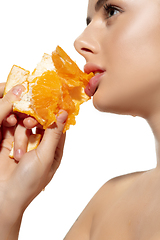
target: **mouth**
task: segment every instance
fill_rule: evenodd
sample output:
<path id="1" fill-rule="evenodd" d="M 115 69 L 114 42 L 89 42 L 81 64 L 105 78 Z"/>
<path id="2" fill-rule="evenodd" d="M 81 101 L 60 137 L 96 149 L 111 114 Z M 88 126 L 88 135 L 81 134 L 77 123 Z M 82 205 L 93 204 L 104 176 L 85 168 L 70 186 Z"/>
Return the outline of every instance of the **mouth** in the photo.
<path id="1" fill-rule="evenodd" d="M 92 72 L 94 73 L 94 77 L 91 78 L 88 84 L 85 89 L 85 93 L 90 97 L 94 95 L 97 90 L 100 83 L 101 79 L 105 72 L 105 70 L 96 65 L 94 65 L 89 63 L 84 66 L 84 70 L 88 75 L 91 71 Z"/>

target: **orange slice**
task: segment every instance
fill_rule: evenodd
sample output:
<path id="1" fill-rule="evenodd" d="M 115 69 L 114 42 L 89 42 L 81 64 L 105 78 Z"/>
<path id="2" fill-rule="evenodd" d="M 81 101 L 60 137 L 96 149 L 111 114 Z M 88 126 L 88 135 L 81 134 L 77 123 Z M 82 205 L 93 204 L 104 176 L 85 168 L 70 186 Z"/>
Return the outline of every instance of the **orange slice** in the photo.
<path id="1" fill-rule="evenodd" d="M 63 49 L 57 46 L 56 50 L 52 54 L 52 56 L 48 54 L 44 54 L 41 61 L 32 73 L 26 70 L 15 65 L 12 68 L 8 77 L 4 94 L 5 94 L 14 86 L 18 84 L 22 84 L 25 86 L 25 90 L 22 95 L 20 101 L 14 102 L 14 106 L 13 110 L 20 112 L 25 113 L 34 117 L 43 127 L 45 129 L 50 126 L 54 122 L 56 122 L 56 116 L 60 109 L 66 110 L 68 113 L 68 118 L 65 125 L 63 132 L 69 129 L 70 125 L 75 125 L 75 116 L 78 115 L 80 106 L 82 103 L 90 99 L 85 93 L 84 90 L 85 87 L 93 76 L 93 73 L 87 74 L 81 71 L 78 67 L 76 63 L 65 53 Z"/>

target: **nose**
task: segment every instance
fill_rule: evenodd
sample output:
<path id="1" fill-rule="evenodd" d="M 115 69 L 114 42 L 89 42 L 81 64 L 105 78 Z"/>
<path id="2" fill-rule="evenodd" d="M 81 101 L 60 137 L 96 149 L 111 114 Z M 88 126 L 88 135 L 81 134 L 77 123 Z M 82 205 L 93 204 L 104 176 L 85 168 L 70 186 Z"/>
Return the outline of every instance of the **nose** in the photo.
<path id="1" fill-rule="evenodd" d="M 87 61 L 89 57 L 90 56 L 94 54 L 94 55 L 99 53 L 100 49 L 100 45 L 98 39 L 98 37 L 96 35 L 96 31 L 92 30 L 94 29 L 89 26 L 91 25 L 88 25 L 88 26 L 80 36 L 75 40 L 74 45 L 75 48 L 77 52 L 83 56 L 86 60 Z"/>

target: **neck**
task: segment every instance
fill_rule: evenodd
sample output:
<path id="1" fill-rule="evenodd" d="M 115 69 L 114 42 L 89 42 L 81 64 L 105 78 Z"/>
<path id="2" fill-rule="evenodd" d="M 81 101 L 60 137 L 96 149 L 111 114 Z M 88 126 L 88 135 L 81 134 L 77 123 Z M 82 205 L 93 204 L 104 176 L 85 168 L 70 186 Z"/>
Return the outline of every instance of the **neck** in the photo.
<path id="1" fill-rule="evenodd" d="M 160 168 L 160 112 L 158 113 L 151 116 L 153 117 L 148 118 L 147 121 L 149 124 L 151 128 L 155 138 L 156 151 L 157 157 L 157 167 Z"/>

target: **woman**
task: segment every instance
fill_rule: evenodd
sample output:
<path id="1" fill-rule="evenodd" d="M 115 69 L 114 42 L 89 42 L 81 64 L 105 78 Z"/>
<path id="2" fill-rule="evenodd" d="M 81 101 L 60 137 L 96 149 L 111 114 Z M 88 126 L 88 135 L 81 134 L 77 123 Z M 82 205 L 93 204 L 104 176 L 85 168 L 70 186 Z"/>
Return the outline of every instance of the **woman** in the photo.
<path id="1" fill-rule="evenodd" d="M 160 70 L 159 66 L 160 60 L 160 23 L 159 19 L 160 11 L 160 4 L 159 0 L 141 0 L 137 1 L 125 0 L 89 0 L 87 22 L 88 25 L 82 34 L 75 42 L 76 49 L 86 60 L 85 71 L 88 73 L 92 71 L 96 73 L 86 88 L 86 92 L 89 96 L 93 96 L 93 102 L 95 107 L 101 111 L 122 114 L 127 114 L 139 116 L 145 118 L 148 122 L 154 134 L 156 142 L 157 158 L 157 167 L 149 171 L 131 174 L 113 179 L 107 182 L 96 194 L 84 210 L 71 229 L 65 238 L 66 240 L 79 239 L 87 240 L 112 239 L 120 240 L 137 239 L 143 240 L 144 239 L 156 240 L 160 239 L 160 208 L 159 204 L 160 200 L 160 192 L 159 188 L 160 176 L 159 164 L 160 152 Z M 67 116 L 64 111 L 57 127 L 53 126 L 45 132 L 44 139 L 38 149 L 38 154 L 35 152 L 24 154 L 20 159 L 20 163 L 15 167 L 9 167 L 10 171 L 6 173 L 5 168 L 1 170 L 4 175 L 4 179 L 13 179 L 13 181 L 4 181 L 1 178 L 1 206 L 3 202 L 5 208 L 1 209 L 2 217 L 0 221 L 1 231 L 4 235 L 3 239 L 17 239 L 21 218 L 26 207 L 48 182 L 53 175 L 57 166 L 53 169 L 53 158 L 58 142 L 56 132 L 60 138 L 64 123 Z M 18 180 L 22 173 L 27 173 L 24 182 L 20 185 Z M 50 154 L 46 165 L 44 162 L 46 147 Z M 64 136 L 61 136 L 60 145 L 61 153 L 63 148 Z M 7 116 L 12 106 L 8 102 L 9 106 L 9 110 L 3 114 L 3 118 Z M 36 159 L 30 165 L 26 160 L 30 158 Z M 18 194 L 20 189 L 25 190 L 24 196 Z M 38 166 L 39 159 L 43 166 L 43 170 Z M 53 147 L 47 145 L 52 138 Z M 9 213 L 3 211 L 6 208 L 9 209 Z M 59 155 L 58 161 L 60 161 L 61 154 L 57 154 Z M 25 171 L 26 165 L 29 170 Z M 12 137 L 14 132 L 10 132 Z M 36 178 L 34 177 L 37 170 Z"/>

